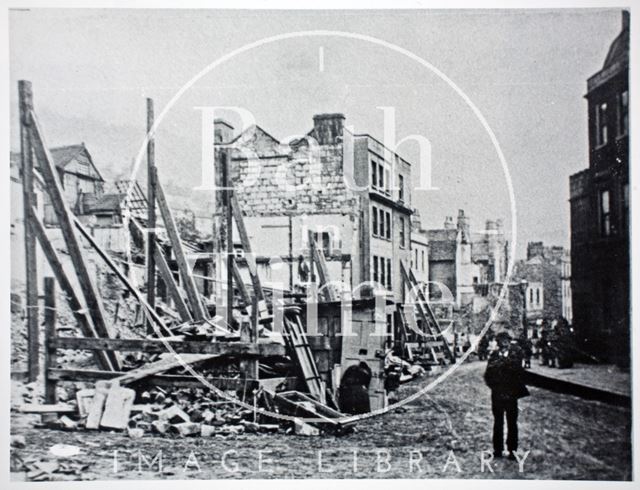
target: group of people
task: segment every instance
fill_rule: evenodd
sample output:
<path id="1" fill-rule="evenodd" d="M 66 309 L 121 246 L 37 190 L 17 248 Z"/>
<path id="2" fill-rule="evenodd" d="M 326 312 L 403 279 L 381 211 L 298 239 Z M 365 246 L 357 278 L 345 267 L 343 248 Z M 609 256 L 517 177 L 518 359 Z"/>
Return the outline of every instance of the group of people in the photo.
<path id="1" fill-rule="evenodd" d="M 492 441 L 494 458 L 502 458 L 505 454 L 505 419 L 507 428 L 506 447 L 508 459 L 517 459 L 516 454 L 518 447 L 518 400 L 529 395 L 524 379 L 525 369 L 530 366 L 532 356 L 540 357 L 543 365 L 566 367 L 572 363 L 572 331 L 565 319 L 559 319 L 548 325 L 544 324 L 539 334 L 535 333 L 532 340 L 525 334 L 515 339 L 506 331 L 483 336 L 478 345 L 478 359 L 487 361 L 484 379 L 491 392 L 491 407 L 494 420 Z M 366 413 L 370 408 L 368 397 L 368 389 L 372 373 L 366 363 L 362 362 L 357 365 L 351 366 L 345 371 L 339 391 L 340 407 L 344 413 Z M 393 370 L 389 364 L 386 374 L 385 390 L 392 392 L 398 388 L 401 369 Z"/>
<path id="2" fill-rule="evenodd" d="M 574 343 L 573 332 L 566 319 L 561 317 L 551 322 L 544 320 L 540 329 L 534 329 L 531 338 L 524 332 L 516 339 L 522 353 L 523 368 L 531 368 L 531 358 L 539 359 L 541 365 L 550 367 L 567 368 L 572 367 L 576 351 Z M 497 347 L 496 335 L 488 331 L 480 340 L 478 344 L 477 353 L 479 360 L 487 360 L 489 356 Z"/>
<path id="3" fill-rule="evenodd" d="M 565 318 L 561 318 L 553 321 L 550 325 L 545 322 L 542 327 L 538 341 L 540 359 L 542 365 L 551 367 L 566 368 L 572 367 L 574 360 L 575 349 L 573 336 L 573 332 Z"/>

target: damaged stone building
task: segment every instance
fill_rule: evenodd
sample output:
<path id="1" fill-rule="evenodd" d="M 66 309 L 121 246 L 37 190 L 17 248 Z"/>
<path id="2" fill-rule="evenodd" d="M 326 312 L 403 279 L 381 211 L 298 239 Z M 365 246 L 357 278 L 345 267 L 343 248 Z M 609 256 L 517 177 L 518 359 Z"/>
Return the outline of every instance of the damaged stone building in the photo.
<path id="1" fill-rule="evenodd" d="M 307 261 L 309 232 L 325 254 L 330 281 L 341 281 L 350 289 L 355 298 L 367 295 L 373 281 L 386 290 L 388 299 L 400 301 L 403 294 L 400 261 L 408 267 L 411 262 L 411 164 L 369 134 L 354 134 L 346 128 L 343 114 L 321 114 L 313 116 L 313 127 L 305 136 L 286 143 L 279 141 L 256 124 L 235 137 L 229 123 L 216 121 L 217 131 L 224 141 L 232 141 L 231 178 L 241 208 L 245 215 L 245 222 L 263 280 L 275 287 L 295 291 L 296 287 L 310 280 Z"/>

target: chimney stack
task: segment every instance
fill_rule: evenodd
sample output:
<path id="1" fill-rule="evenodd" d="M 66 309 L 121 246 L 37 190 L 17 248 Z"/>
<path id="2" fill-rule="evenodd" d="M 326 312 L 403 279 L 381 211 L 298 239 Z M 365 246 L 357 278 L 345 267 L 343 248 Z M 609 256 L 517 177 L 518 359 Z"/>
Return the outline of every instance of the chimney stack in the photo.
<path id="1" fill-rule="evenodd" d="M 453 217 L 449 216 L 448 216 L 445 218 L 444 227 L 445 230 L 451 230 L 456 229 L 456 227 L 453 220 Z"/>
<path id="2" fill-rule="evenodd" d="M 215 118 L 214 123 L 214 143 L 224 144 L 229 142 L 233 140 L 234 127 L 224 119 Z"/>
<path id="3" fill-rule="evenodd" d="M 630 14 L 628 10 L 623 10 L 622 13 L 622 30 L 629 30 L 630 22 Z"/>
<path id="4" fill-rule="evenodd" d="M 320 145 L 333 145 L 341 142 L 342 138 L 345 116 L 340 113 L 332 113 L 330 114 L 319 114 L 313 116 L 314 127 L 312 135 Z"/>

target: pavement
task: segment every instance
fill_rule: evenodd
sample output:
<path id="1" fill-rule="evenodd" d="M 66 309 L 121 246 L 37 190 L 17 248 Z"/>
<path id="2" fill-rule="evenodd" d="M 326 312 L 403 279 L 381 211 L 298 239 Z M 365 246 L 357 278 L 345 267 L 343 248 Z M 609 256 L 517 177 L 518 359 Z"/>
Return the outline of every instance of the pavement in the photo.
<path id="1" fill-rule="evenodd" d="M 614 365 L 602 364 L 576 364 L 571 368 L 560 369 L 540 365 L 539 361 L 533 359 L 531 365 L 531 371 L 545 376 L 619 394 L 629 396 L 631 395 L 631 375 L 629 371 L 624 371 Z"/>

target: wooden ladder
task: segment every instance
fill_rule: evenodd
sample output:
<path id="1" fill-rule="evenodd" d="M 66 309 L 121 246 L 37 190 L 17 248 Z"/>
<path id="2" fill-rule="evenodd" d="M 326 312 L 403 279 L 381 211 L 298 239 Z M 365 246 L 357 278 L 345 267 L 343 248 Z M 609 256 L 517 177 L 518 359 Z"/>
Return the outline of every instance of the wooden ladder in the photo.
<path id="1" fill-rule="evenodd" d="M 290 309 L 285 311 L 284 320 L 285 340 L 288 346 L 297 359 L 303 375 L 306 384 L 310 394 L 320 402 L 326 405 L 326 395 L 325 384 L 319 373 L 306 335 L 304 331 L 300 317 L 298 313 L 295 309 Z"/>
<path id="2" fill-rule="evenodd" d="M 432 339 L 426 339 L 426 342 L 430 349 L 433 347 L 433 340 L 442 345 L 443 351 L 452 362 L 455 362 L 455 357 L 442 333 L 439 323 L 433 311 L 430 306 L 428 301 L 418 284 L 413 271 L 405 269 L 404 264 L 400 261 L 400 269 L 403 280 L 408 289 L 416 292 L 418 301 L 416 303 L 417 308 L 424 325 Z"/>

